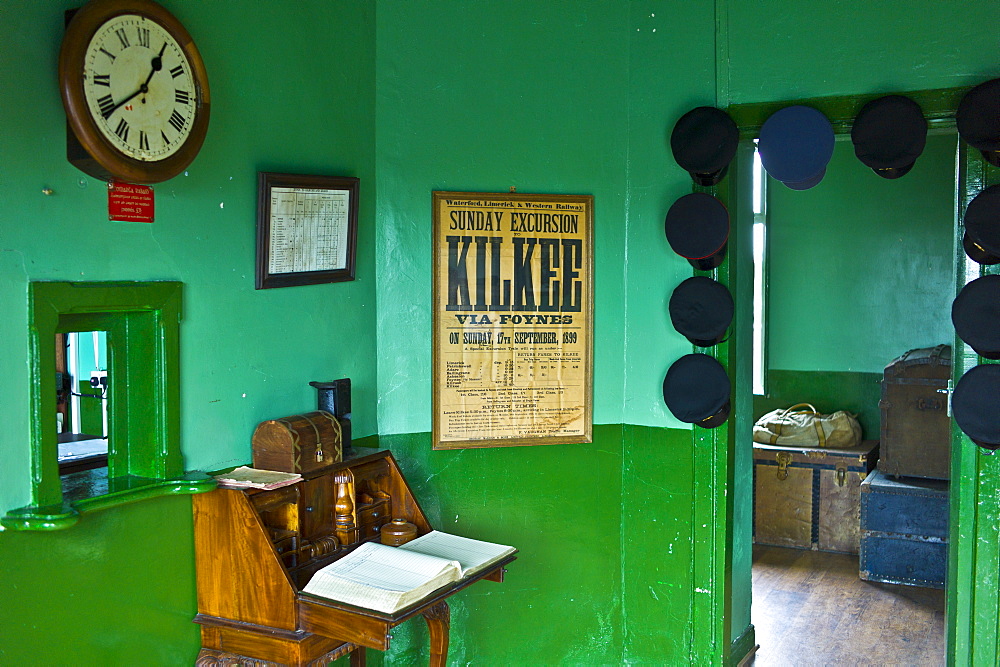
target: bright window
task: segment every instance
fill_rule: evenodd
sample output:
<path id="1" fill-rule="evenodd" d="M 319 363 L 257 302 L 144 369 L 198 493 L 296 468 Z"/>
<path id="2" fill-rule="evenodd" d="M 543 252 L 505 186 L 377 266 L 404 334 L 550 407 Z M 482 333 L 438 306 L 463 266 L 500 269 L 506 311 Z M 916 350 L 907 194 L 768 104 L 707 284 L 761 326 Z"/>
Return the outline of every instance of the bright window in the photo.
<path id="1" fill-rule="evenodd" d="M 753 324 L 752 345 L 753 349 L 752 372 L 752 392 L 757 395 L 765 395 L 766 389 L 767 351 L 766 323 L 767 303 L 767 280 L 766 276 L 767 248 L 766 204 L 767 194 L 767 178 L 761 163 L 759 153 L 755 147 L 753 159 L 753 287 Z"/>

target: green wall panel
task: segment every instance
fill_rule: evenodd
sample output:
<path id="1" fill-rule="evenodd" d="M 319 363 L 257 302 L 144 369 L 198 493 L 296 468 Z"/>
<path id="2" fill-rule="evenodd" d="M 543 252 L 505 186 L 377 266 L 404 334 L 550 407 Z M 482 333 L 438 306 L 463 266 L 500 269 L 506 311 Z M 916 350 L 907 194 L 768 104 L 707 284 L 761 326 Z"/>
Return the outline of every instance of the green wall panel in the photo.
<path id="1" fill-rule="evenodd" d="M 996 75 L 997 23 L 1000 19 L 1000 5 L 993 0 L 970 0 L 959 4 L 929 0 L 874 3 L 863 0 L 821 0 L 806 3 L 783 0 L 761 0 L 754 2 L 719 0 L 725 10 L 729 27 L 727 40 L 719 46 L 728 52 L 728 67 L 725 75 L 731 103 L 748 103 L 827 96 L 955 87 L 978 83 Z"/>
<path id="2" fill-rule="evenodd" d="M 198 627 L 191 622 L 197 610 L 194 583 L 193 529 L 190 497 L 154 499 L 93 513 L 69 530 L 46 532 L 8 532 L 0 536 L 0 590 L 4 603 L 0 616 L 0 664 L 9 665 L 177 665 L 192 665 L 200 647 Z"/>
<path id="3" fill-rule="evenodd" d="M 822 183 L 807 191 L 794 191 L 769 178 L 767 209 L 768 225 L 768 308 L 767 327 L 769 362 L 771 369 L 881 373 L 885 365 L 908 350 L 950 342 L 953 332 L 949 315 L 954 292 L 952 283 L 954 235 L 955 134 L 931 135 L 923 153 L 907 176 L 889 181 L 878 176 L 856 159 L 850 140 L 839 141 Z"/>
<path id="4" fill-rule="evenodd" d="M 644 1 L 629 3 L 630 14 L 628 78 L 628 155 L 623 165 L 627 195 L 625 212 L 626 244 L 623 272 L 626 301 L 611 313 L 598 313 L 602 317 L 621 317 L 624 324 L 624 423 L 687 429 L 691 427 L 675 419 L 662 401 L 662 382 L 671 362 L 692 350 L 691 344 L 672 328 L 666 307 L 674 287 L 694 273 L 690 264 L 671 250 L 664 233 L 664 218 L 672 203 L 692 190 L 692 179 L 674 160 L 669 142 L 674 123 L 693 107 L 716 104 L 714 40 L 706 38 L 714 33 L 715 6 L 706 2 L 691 3 Z M 614 352 L 617 340 L 607 346 Z"/>
<path id="5" fill-rule="evenodd" d="M 618 425 L 596 425 L 593 444 L 442 451 L 431 451 L 429 433 L 382 436 L 379 444 L 393 452 L 433 525 L 440 529 L 516 546 L 521 550 L 502 584 L 485 583 L 468 589 L 452 601 L 452 639 L 449 662 L 492 664 L 664 664 L 686 660 L 694 640 L 691 624 L 692 489 L 689 484 L 692 462 L 689 431 Z M 428 637 L 423 622 L 408 622 L 395 631 L 391 650 L 384 655 L 369 650 L 369 660 L 392 664 L 424 664 Z M 525 637 L 529 637 L 533 658 L 525 658 Z"/>
<path id="6" fill-rule="evenodd" d="M 501 585 L 485 581 L 452 598 L 452 629 L 449 662 L 488 664 L 619 664 L 622 658 L 624 599 L 621 574 L 625 536 L 622 518 L 622 425 L 595 426 L 593 444 L 431 451 L 430 433 L 380 436 L 380 446 L 393 452 L 432 525 L 441 530 L 515 546 L 520 550 Z M 392 648 L 384 657 L 388 664 L 424 664 L 427 658 L 427 640 L 424 622 L 417 620 L 395 630 Z M 649 503 L 662 505 L 668 498 L 663 495 Z M 669 589 L 663 586 L 664 602 L 666 606 Z M 536 657 L 526 659 L 526 650 Z"/>
<path id="7" fill-rule="evenodd" d="M 621 664 L 685 664 L 694 642 L 692 600 L 694 593 L 691 562 L 693 552 L 694 490 L 690 481 L 694 472 L 690 430 L 625 426 L 622 477 L 622 557 L 621 568 L 624 599 L 625 653 Z"/>
<path id="8" fill-rule="evenodd" d="M 197 3 L 162 0 L 196 38 L 212 82 L 212 116 L 204 148 L 185 174 L 155 186 L 156 222 L 151 224 L 108 222 L 105 184 L 76 171 L 65 159 L 65 121 L 55 75 L 65 9 L 83 4 L 65 0 L 7 0 L 0 5 L 0 88 L 30 102 L 0 105 L 0 202 L 0 338 L 5 342 L 0 367 L 9 397 L 0 406 L 4 435 L 0 440 L 0 513 L 29 503 L 28 282 L 40 280 L 178 280 L 184 282 L 184 318 L 181 324 L 181 440 L 187 469 L 217 469 L 250 461 L 250 435 L 258 421 L 314 409 L 316 397 L 308 381 L 353 378 L 355 435 L 376 433 L 375 342 L 374 4 L 311 0 L 255 6 L 212 0 Z M 72 528 L 47 534 L 0 532 L 0 664 L 192 664 L 198 649 L 190 503 L 188 498 L 164 498 L 91 513 Z M 260 291 L 253 290 L 257 170 L 353 175 L 362 179 L 356 282 Z"/>
<path id="9" fill-rule="evenodd" d="M 636 423 L 682 429 L 597 426 L 594 444 L 610 450 L 590 472 L 618 476 L 622 486 L 618 512 L 606 516 L 588 511 L 596 486 L 563 488 L 558 506 L 577 507 L 564 521 L 587 524 L 601 550 L 614 533 L 621 539 L 621 556 L 592 571 L 586 557 L 571 550 L 572 569 L 583 566 L 587 595 L 543 588 L 531 594 L 568 621 L 541 630 L 530 617 L 512 623 L 511 637 L 526 631 L 539 641 L 539 664 L 611 664 L 685 659 L 691 649 L 690 621 L 692 506 L 690 431 L 670 416 L 662 402 L 661 381 L 670 362 L 691 348 L 669 325 L 665 304 L 673 287 L 693 272 L 689 264 L 672 254 L 663 236 L 663 216 L 672 201 L 691 190 L 690 178 L 673 161 L 668 141 L 674 121 L 691 107 L 715 102 L 714 61 L 714 6 L 702 3 L 628 3 L 576 3 L 492 2 L 443 6 L 432 1 L 378 7 L 378 44 L 379 318 L 381 336 L 379 374 L 381 439 L 396 451 L 397 433 L 427 429 L 430 421 L 430 251 L 430 192 L 435 189 L 590 193 L 595 195 L 595 423 Z M 590 453 L 594 445 L 432 453 L 426 436 L 405 436 L 434 467 L 468 483 L 492 488 L 498 475 L 508 480 L 510 455 L 531 470 L 547 467 L 539 462 Z M 491 643 L 468 645 L 478 633 L 465 632 L 462 650 L 489 665 L 513 659 Z M 394 648 L 396 659 L 419 659 L 421 643 L 415 638 L 409 649 Z M 549 532 L 541 524 L 524 526 L 524 537 L 533 542 Z M 543 568 L 554 567 L 548 544 L 535 558 Z M 519 501 L 508 483 L 504 508 Z M 506 583 L 495 595 L 521 595 Z M 530 598 L 506 603 L 522 606 L 535 604 Z"/>

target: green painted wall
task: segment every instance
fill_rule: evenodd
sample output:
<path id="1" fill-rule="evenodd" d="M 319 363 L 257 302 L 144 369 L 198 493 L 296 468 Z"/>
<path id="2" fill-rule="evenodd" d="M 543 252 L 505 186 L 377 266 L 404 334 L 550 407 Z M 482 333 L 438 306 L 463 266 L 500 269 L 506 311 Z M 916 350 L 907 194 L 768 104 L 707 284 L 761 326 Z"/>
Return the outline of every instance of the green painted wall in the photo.
<path id="1" fill-rule="evenodd" d="M 81 665 L 192 665 L 200 646 L 198 627 L 190 622 L 197 608 L 193 583 L 194 573 L 191 503 L 188 497 L 170 497 L 93 513 L 71 529 L 44 533 L 8 532 L 0 535 L 0 586 L 5 602 L 0 617 L 0 665 L 76 664 Z"/>
<path id="2" fill-rule="evenodd" d="M 672 328 L 666 306 L 674 287 L 694 273 L 689 263 L 673 253 L 665 238 L 663 222 L 667 211 L 676 199 L 692 191 L 691 177 L 675 163 L 668 143 L 676 119 L 696 106 L 716 106 L 714 25 L 716 12 L 711 3 L 633 2 L 631 6 L 632 22 L 629 33 L 628 94 L 628 148 L 621 186 L 627 194 L 622 219 L 626 231 L 623 270 L 625 301 L 616 309 L 625 326 L 623 375 L 624 423 L 690 429 L 690 425 L 677 421 L 662 402 L 662 384 L 665 373 L 675 359 L 692 351 L 692 345 Z M 604 219 L 613 227 L 619 224 L 615 218 Z M 608 351 L 615 350 L 615 341 L 608 341 Z"/>
<path id="3" fill-rule="evenodd" d="M 529 635 L 542 664 L 587 664 L 719 662 L 745 623 L 749 586 L 747 548 L 731 560 L 735 579 L 729 637 L 709 647 L 703 620 L 712 615 L 724 578 L 700 578 L 698 553 L 725 548 L 727 534 L 739 533 L 718 485 L 697 473 L 713 453 L 664 411 L 658 387 L 670 362 L 690 349 L 666 324 L 665 299 L 691 269 L 669 253 L 660 230 L 665 209 L 691 186 L 668 154 L 667 139 L 677 117 L 691 106 L 970 84 L 995 76 L 997 4 L 976 0 L 959 19 L 946 3 L 923 2 L 900 11 L 855 0 L 749 3 L 621 2 L 333 2 L 281 0 L 249 11 L 240 3 L 163 1 L 197 37 L 212 80 L 213 118 L 204 149 L 187 173 L 157 187 L 157 221 L 153 226 L 105 222 L 101 184 L 75 172 L 64 160 L 64 130 L 54 71 L 66 0 L 9 0 L 0 7 L 0 84 L 34 103 L 1 107 L 0 180 L 0 337 L 7 343 L 0 370 L 12 394 L 27 396 L 26 294 L 29 280 L 173 279 L 186 282 L 181 348 L 182 446 L 187 467 L 211 469 L 248 461 L 251 428 L 261 419 L 298 412 L 314 405 L 309 380 L 352 376 L 356 434 L 382 433 L 436 523 L 521 547 L 504 585 L 483 584 L 461 594 L 454 605 L 453 662 L 523 663 L 522 642 Z M 595 443 L 588 445 L 435 452 L 429 450 L 430 192 L 435 189 L 507 191 L 513 185 L 520 191 L 595 195 Z M 86 516 L 77 527 L 56 535 L 1 533 L 0 659 L 60 663 L 70 649 L 77 664 L 190 662 L 197 649 L 188 500 L 169 497 Z M 252 288 L 256 170 L 332 173 L 361 176 L 362 192 L 358 280 L 353 283 L 256 292 Z M 27 405 L 9 400 L 0 407 L 6 435 L 0 441 L 0 511 L 24 504 L 27 496 Z M 412 622 L 399 632 L 386 662 L 421 665 L 427 658 L 422 627 Z M 68 593 L 58 573 L 85 572 L 93 582 Z M 159 639 L 161 655 L 149 655 L 150 635 Z M 169 578 L 145 583 L 148 571 L 168 573 Z"/>
<path id="4" fill-rule="evenodd" d="M 924 152 L 908 175 L 894 180 L 882 179 L 856 159 L 850 139 L 838 141 L 824 180 L 811 190 L 794 191 L 769 178 L 767 209 L 768 229 L 768 296 L 767 337 L 770 369 L 881 373 L 886 364 L 910 349 L 948 343 L 954 334 L 948 314 L 954 294 L 951 278 L 953 274 L 955 161 L 956 137 L 951 133 L 929 137 Z"/>
<path id="5" fill-rule="evenodd" d="M 718 47 L 728 56 L 720 85 L 727 90 L 729 102 L 735 104 L 881 92 L 896 92 L 972 85 L 997 76 L 995 24 L 1000 18 L 1000 5 L 992 0 L 971 0 L 958 4 L 928 0 L 904 3 L 874 3 L 863 0 L 822 0 L 806 4 L 782 0 L 721 0 L 728 30 Z"/>
<path id="6" fill-rule="evenodd" d="M 689 430 L 670 416 L 662 402 L 662 377 L 672 361 L 692 348 L 670 327 L 665 305 L 674 286 L 692 273 L 690 265 L 672 254 L 663 235 L 663 216 L 672 201 L 691 190 L 690 178 L 674 163 L 667 144 L 674 121 L 691 106 L 715 103 L 714 8 L 710 3 L 537 2 L 520 0 L 467 3 L 413 2 L 379 4 L 377 18 L 378 289 L 379 349 L 379 423 L 382 442 L 407 461 L 417 460 L 431 484 L 425 496 L 463 509 L 442 513 L 446 530 L 457 513 L 456 530 L 508 539 L 523 550 L 506 583 L 475 599 L 469 620 L 484 626 L 461 634 L 454 660 L 499 664 L 525 661 L 507 640 L 531 635 L 539 664 L 658 663 L 690 654 L 692 646 L 692 451 Z M 520 192 L 593 194 L 595 198 L 595 331 L 594 418 L 595 444 L 447 452 L 430 452 L 431 212 L 432 190 L 507 191 L 513 186 Z M 407 663 L 419 664 L 423 651 L 418 640 Z M 517 611 L 483 620 L 487 608 Z"/>
<path id="7" fill-rule="evenodd" d="M 471 662 L 488 665 L 525 663 L 525 633 L 530 634 L 531 653 L 545 664 L 619 664 L 623 639 L 623 594 L 620 576 L 622 549 L 620 529 L 622 498 L 622 426 L 596 426 L 593 444 L 576 446 L 570 451 L 563 447 L 509 448 L 432 452 L 429 433 L 382 436 L 379 443 L 394 452 L 432 524 L 441 529 L 519 547 L 519 559 L 510 565 L 503 584 L 484 583 L 472 587 L 449 602 L 452 609 L 452 640 L 448 659 L 456 665 Z M 392 649 L 386 656 L 386 664 L 421 664 L 426 661 L 427 627 L 419 619 L 395 632 Z M 474 470 L 491 470 L 490 474 L 473 474 Z M 370 660 L 379 654 L 369 651 Z"/>
<path id="8" fill-rule="evenodd" d="M 507 2 L 447 3 L 428 1 L 387 4 L 378 8 L 377 152 L 379 201 L 379 328 L 393 334 L 380 339 L 380 350 L 394 350 L 379 359 L 379 416 L 381 433 L 429 432 L 431 415 L 430 376 L 430 203 L 432 190 L 507 192 L 511 186 L 522 192 L 593 194 L 595 198 L 595 312 L 610 315 L 596 319 L 595 387 L 594 419 L 599 423 L 621 423 L 620 355 L 599 353 L 605 340 L 621 341 L 625 331 L 619 313 L 624 295 L 623 278 L 625 223 L 624 169 L 627 144 L 628 13 L 608 2 L 590 3 L 581 10 L 568 3 Z M 595 59 L 595 66 L 572 66 L 583 52 Z"/>
<path id="9" fill-rule="evenodd" d="M 188 469 L 214 469 L 247 461 L 252 428 L 262 419 L 300 412 L 315 405 L 315 392 L 308 380 L 353 377 L 357 434 L 375 433 L 374 250 L 374 11 L 371 6 L 349 2 L 303 2 L 248 13 L 232 3 L 165 3 L 197 38 L 212 85 L 212 118 L 205 146 L 185 174 L 156 186 L 155 224 L 108 223 L 103 183 L 80 173 L 65 160 L 65 123 L 55 75 L 64 9 L 73 2 L 5 2 L 0 25 L 6 43 L 0 77 L 4 90 L 19 90 L 34 103 L 3 105 L 0 114 L 8 130 L 0 135 L 0 151 L 5 157 L 1 173 L 0 300 L 5 309 L 0 331 L 9 353 L 0 357 L 0 371 L 18 395 L 27 396 L 27 284 L 35 280 L 180 280 L 186 284 L 181 343 L 182 444 Z M 358 175 L 362 183 L 357 281 L 346 283 L 257 291 L 253 289 L 257 170 Z M 0 465 L 12 478 L 0 488 L 0 510 L 18 506 L 27 500 L 27 410 L 24 402 L 4 401 L 0 414 L 9 431 L 0 446 Z M 304 86 L 299 75 L 330 59 L 351 61 L 352 68 L 322 68 L 321 85 Z M 321 36 L 338 29 L 341 38 L 324 46 Z M 337 343 L 350 333 L 351 345 Z"/>
<path id="10" fill-rule="evenodd" d="M 155 224 L 109 223 L 104 184 L 77 171 L 65 159 L 65 119 L 57 85 L 56 68 L 65 9 L 83 4 L 74 0 L 5 0 L 0 6 L 0 88 L 11 103 L 0 104 L 0 202 L 0 339 L 5 343 L 0 362 L 7 398 L 0 403 L 0 472 L 0 514 L 28 503 L 29 451 L 27 293 L 30 280 L 180 280 L 185 286 L 180 343 L 182 449 L 187 469 L 213 469 L 249 462 L 252 429 L 259 421 L 313 409 L 316 395 L 307 382 L 349 376 L 354 380 L 354 430 L 359 437 L 376 433 L 375 340 L 374 6 L 370 3 L 310 0 L 247 7 L 241 3 L 162 1 L 189 29 L 199 45 L 211 80 L 212 117 L 204 147 L 186 173 L 155 187 Z M 54 535 L 0 533 L 0 592 L 5 602 L 0 615 L 0 664 L 191 664 L 197 650 L 189 500 L 166 498 L 86 515 L 77 526 Z M 356 282 L 260 291 L 253 290 L 257 170 L 353 175 L 362 179 Z"/>

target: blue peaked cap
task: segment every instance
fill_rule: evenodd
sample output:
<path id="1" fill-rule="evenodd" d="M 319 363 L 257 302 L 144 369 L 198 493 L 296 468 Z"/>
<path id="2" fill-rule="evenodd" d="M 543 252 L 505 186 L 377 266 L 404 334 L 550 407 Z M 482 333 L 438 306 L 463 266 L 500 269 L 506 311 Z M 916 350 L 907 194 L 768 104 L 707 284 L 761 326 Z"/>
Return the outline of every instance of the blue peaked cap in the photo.
<path id="1" fill-rule="evenodd" d="M 781 109 L 770 116 L 761 127 L 758 148 L 762 164 L 768 174 L 792 189 L 801 190 L 813 187 L 822 180 L 827 166 L 833 154 L 835 138 L 832 126 L 828 119 L 819 111 L 808 106 L 796 105 Z"/>

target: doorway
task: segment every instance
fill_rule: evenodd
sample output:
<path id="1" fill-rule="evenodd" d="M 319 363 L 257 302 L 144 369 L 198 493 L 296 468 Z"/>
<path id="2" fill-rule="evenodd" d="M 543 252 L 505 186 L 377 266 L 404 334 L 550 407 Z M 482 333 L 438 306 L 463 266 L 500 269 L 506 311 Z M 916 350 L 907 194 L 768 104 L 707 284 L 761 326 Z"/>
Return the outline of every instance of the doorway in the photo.
<path id="1" fill-rule="evenodd" d="M 845 488 L 854 499 L 830 495 L 818 482 L 827 459 L 815 458 L 815 464 L 793 464 L 779 481 L 769 478 L 777 471 L 771 450 L 755 449 L 753 579 L 751 618 L 759 646 L 756 665 L 786 664 L 795 658 L 847 664 L 892 650 L 893 660 L 906 664 L 942 664 L 944 655 L 944 587 L 946 542 L 934 544 L 933 582 L 898 576 L 873 559 L 859 564 L 861 483 L 874 465 L 883 405 L 880 401 L 884 366 L 908 351 L 950 344 L 955 335 L 947 316 L 954 293 L 954 192 L 957 137 L 952 130 L 932 132 L 914 169 L 903 178 L 886 181 L 857 161 L 848 135 L 840 135 L 824 180 L 811 190 L 794 191 L 767 177 L 754 159 L 754 376 L 753 417 L 804 402 L 826 415 L 841 410 L 856 414 L 862 427 L 866 465 L 853 465 L 845 475 Z M 941 456 L 947 459 L 947 435 L 941 435 Z M 852 658 L 837 650 L 850 645 Z M 947 431 L 944 409 L 938 415 Z"/>
<path id="2" fill-rule="evenodd" d="M 727 428 L 706 432 L 695 429 L 693 438 L 695 478 L 708 480 L 709 497 L 696 494 L 693 512 L 697 525 L 711 527 L 706 540 L 695 544 L 695 582 L 710 583 L 710 607 L 693 606 L 697 613 L 704 609 L 716 642 L 726 641 L 726 654 L 735 662 L 754 648 L 751 608 L 753 506 L 752 448 L 749 435 L 753 422 L 753 401 L 738 392 Z M 951 474 L 946 604 L 946 648 L 948 660 L 963 665 L 994 658 L 1000 642 L 1000 611 L 995 603 L 1000 581 L 1000 539 L 1000 525 L 991 517 L 1000 512 L 1000 458 L 983 455 L 952 423 Z M 727 368 L 740 392 L 751 386 L 752 276 L 751 172 L 747 154 L 749 142 L 759 135 L 760 126 L 773 112 L 799 102 L 819 109 L 830 119 L 837 135 L 848 135 L 855 115 L 865 103 L 882 94 L 730 106 L 727 110 L 739 127 L 742 145 L 729 177 L 716 190 L 731 212 L 730 259 L 711 275 L 729 286 L 738 305 L 732 338 L 713 353 Z M 976 151 L 959 142 L 949 200 L 953 207 L 949 225 L 955 238 L 966 206 L 983 188 L 1000 180 L 996 170 L 989 167 Z M 954 132 L 954 112 L 969 87 L 906 93 L 922 107 L 931 135 Z M 953 238 L 947 247 L 957 248 L 952 256 L 951 293 L 980 274 L 997 272 L 968 261 Z M 953 380 L 981 361 L 954 336 Z M 948 322 L 948 309 L 937 316 Z M 725 545 L 725 550 L 715 551 L 715 545 Z"/>

